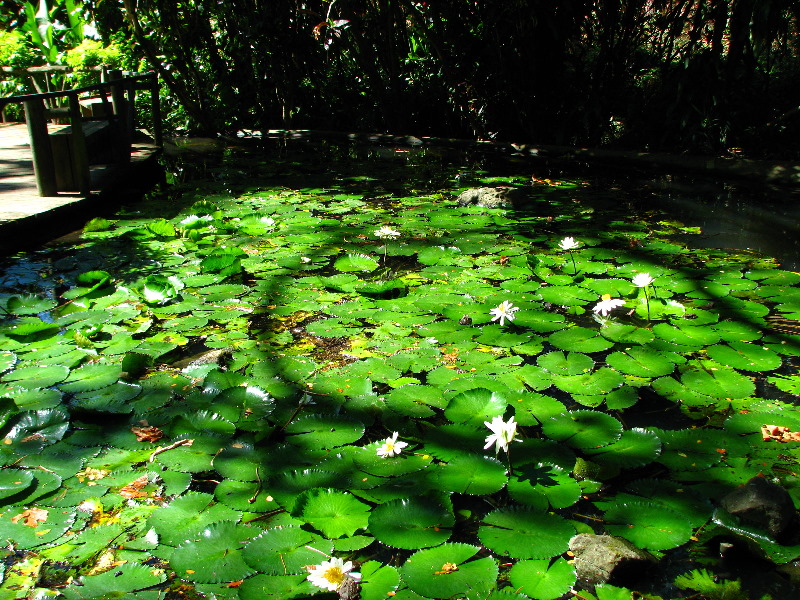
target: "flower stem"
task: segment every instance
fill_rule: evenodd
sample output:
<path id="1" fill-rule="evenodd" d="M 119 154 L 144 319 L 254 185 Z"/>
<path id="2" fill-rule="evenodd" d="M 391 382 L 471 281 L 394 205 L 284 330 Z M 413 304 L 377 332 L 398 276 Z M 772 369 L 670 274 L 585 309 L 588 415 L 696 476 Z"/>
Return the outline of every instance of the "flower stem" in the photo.
<path id="1" fill-rule="evenodd" d="M 647 292 L 647 288 L 646 286 L 643 288 L 646 300 L 647 312 L 647 318 L 649 322 L 651 319 L 649 303 L 649 297 Z"/>
<path id="2" fill-rule="evenodd" d="M 572 260 L 573 263 L 574 275 L 577 275 L 577 267 L 575 262 L 574 255 L 573 251 L 570 251 L 570 256 Z"/>

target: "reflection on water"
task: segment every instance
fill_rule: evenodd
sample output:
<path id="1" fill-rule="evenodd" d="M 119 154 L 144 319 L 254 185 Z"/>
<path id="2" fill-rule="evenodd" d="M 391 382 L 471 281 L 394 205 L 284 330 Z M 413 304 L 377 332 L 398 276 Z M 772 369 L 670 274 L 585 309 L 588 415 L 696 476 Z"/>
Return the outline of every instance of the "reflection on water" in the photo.
<path id="1" fill-rule="evenodd" d="M 701 181 L 683 180 L 665 176 L 661 181 L 648 184 L 659 192 L 656 196 L 657 208 L 663 209 L 673 218 L 689 226 L 700 226 L 703 235 L 686 237 L 685 241 L 690 246 L 728 249 L 749 250 L 776 258 L 785 270 L 800 270 L 800 191 L 790 189 L 727 183 L 713 184 Z"/>

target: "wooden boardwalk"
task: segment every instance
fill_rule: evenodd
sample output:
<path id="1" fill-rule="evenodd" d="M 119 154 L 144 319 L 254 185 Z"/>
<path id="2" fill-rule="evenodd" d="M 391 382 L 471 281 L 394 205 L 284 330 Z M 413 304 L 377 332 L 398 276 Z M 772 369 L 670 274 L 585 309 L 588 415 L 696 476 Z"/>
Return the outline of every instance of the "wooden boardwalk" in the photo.
<path id="1" fill-rule="evenodd" d="M 75 208 L 99 195 L 127 176 L 129 171 L 134 173 L 145 161 L 152 161 L 161 148 L 152 143 L 141 142 L 132 144 L 131 163 L 124 165 L 96 165 L 90 167 L 92 182 L 92 189 L 88 197 L 75 192 L 59 192 L 57 196 L 47 197 L 39 197 L 34 172 L 27 128 L 24 123 L 0 123 L 0 231 L 7 225 L 33 218 L 38 221 L 46 214 L 71 205 Z"/>

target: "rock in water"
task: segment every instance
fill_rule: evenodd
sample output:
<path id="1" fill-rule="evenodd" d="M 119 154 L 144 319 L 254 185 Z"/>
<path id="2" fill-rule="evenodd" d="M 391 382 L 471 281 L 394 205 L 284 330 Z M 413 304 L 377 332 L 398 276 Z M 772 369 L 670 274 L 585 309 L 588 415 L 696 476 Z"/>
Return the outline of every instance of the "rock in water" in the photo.
<path id="1" fill-rule="evenodd" d="M 613 577 L 616 582 L 628 576 L 635 576 L 640 575 L 641 567 L 656 563 L 656 559 L 649 553 L 637 547 L 624 538 L 606 535 L 584 534 L 578 534 L 569 541 L 569 549 L 575 556 L 575 566 L 577 575 L 580 580 L 593 584 L 609 582 Z"/>
<path id="2" fill-rule="evenodd" d="M 765 530 L 774 538 L 779 541 L 790 535 L 790 531 L 797 524 L 797 516 L 791 496 L 783 487 L 770 481 L 763 477 L 754 477 L 744 485 L 724 496 L 719 504 L 730 514 L 738 517 L 742 522 Z"/>
<path id="3" fill-rule="evenodd" d="M 514 187 L 506 186 L 492 187 L 472 188 L 464 191 L 457 198 L 457 202 L 459 206 L 477 206 L 487 208 L 512 208 L 523 203 L 525 196 L 523 190 Z"/>

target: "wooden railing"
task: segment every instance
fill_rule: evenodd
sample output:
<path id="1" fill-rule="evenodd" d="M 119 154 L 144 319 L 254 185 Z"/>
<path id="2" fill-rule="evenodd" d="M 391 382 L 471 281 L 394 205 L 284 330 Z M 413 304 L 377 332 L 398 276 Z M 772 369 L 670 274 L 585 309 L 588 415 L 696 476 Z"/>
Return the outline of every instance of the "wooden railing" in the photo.
<path id="1" fill-rule="evenodd" d="M 130 163 L 132 141 L 136 123 L 136 90 L 149 90 L 152 120 L 152 135 L 156 146 L 162 146 L 162 136 L 157 74 L 153 73 L 130 74 L 119 71 L 109 71 L 107 82 L 74 89 L 0 98 L 0 112 L 10 103 L 22 103 L 24 108 L 39 196 L 53 196 L 69 187 L 85 196 L 90 193 L 91 183 L 89 166 L 92 159 L 94 139 L 102 137 L 110 147 L 112 160 L 102 162 Z M 83 116 L 81 104 L 91 97 L 101 108 L 99 116 Z M 48 121 L 67 123 L 67 127 L 48 129 Z"/>

